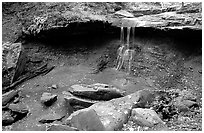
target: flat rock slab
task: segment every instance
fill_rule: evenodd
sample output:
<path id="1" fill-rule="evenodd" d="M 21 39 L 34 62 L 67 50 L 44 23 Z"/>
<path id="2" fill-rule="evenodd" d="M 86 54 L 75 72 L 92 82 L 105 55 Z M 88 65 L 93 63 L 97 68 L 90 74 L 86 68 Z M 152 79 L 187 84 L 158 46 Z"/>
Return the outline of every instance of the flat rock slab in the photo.
<path id="1" fill-rule="evenodd" d="M 24 114 L 26 114 L 30 111 L 28 109 L 24 104 L 20 103 L 21 104 L 11 104 L 9 105 L 9 109 L 13 110 L 11 111 L 14 112 Z"/>
<path id="2" fill-rule="evenodd" d="M 72 127 L 66 126 L 68 125 L 55 124 L 50 126 L 45 130 L 48 131 L 78 131 L 78 129 Z"/>
<path id="3" fill-rule="evenodd" d="M 57 95 L 45 92 L 42 94 L 41 101 L 45 106 L 51 106 L 57 99 Z"/>
<path id="4" fill-rule="evenodd" d="M 155 111 L 150 109 L 136 108 L 132 110 L 132 113 L 131 118 L 134 122 L 140 126 L 153 127 L 153 126 L 158 124 L 161 123 L 159 124 L 164 124 L 164 123 L 159 117 Z"/>
<path id="5" fill-rule="evenodd" d="M 87 108 L 94 104 L 98 102 L 98 101 L 89 100 L 83 99 L 73 96 L 66 96 L 66 93 L 64 97 L 64 98 L 69 105 L 75 110 L 78 110 L 78 108 Z"/>
<path id="6" fill-rule="evenodd" d="M 104 127 L 104 130 L 111 131 L 118 130 L 122 128 L 124 123 L 126 123 L 127 122 L 130 115 L 130 113 L 134 105 L 135 105 L 138 103 L 141 96 L 143 90 L 134 93 L 130 95 L 128 95 L 124 97 L 111 100 L 110 101 L 100 102 L 94 104 L 88 108 L 80 110 L 77 111 L 70 115 L 65 121 L 66 124 L 71 125 L 76 125 L 71 122 L 75 119 L 76 119 L 81 116 L 81 113 L 84 113 L 91 110 L 94 110 L 99 117 L 100 120 Z"/>
<path id="7" fill-rule="evenodd" d="M 13 100 L 14 100 L 14 98 L 18 95 L 19 91 L 20 90 L 12 90 L 8 92 L 3 94 L 2 97 L 2 105 L 5 106 L 6 105 Z"/>
<path id="8" fill-rule="evenodd" d="M 73 85 L 71 86 L 70 93 L 72 93 L 74 95 L 87 98 L 93 100 L 110 100 L 114 98 L 124 97 L 123 92 L 119 92 L 121 91 L 117 89 L 117 88 L 106 84 L 96 83 L 97 84 L 87 85 L 81 84 L 80 86 L 79 84 Z"/>
<path id="9" fill-rule="evenodd" d="M 55 113 L 52 113 L 42 116 L 39 120 L 40 123 L 49 123 L 59 120 L 61 120 L 64 116 L 58 114 L 54 112 Z"/>
<path id="10" fill-rule="evenodd" d="M 135 16 L 134 15 L 127 11 L 123 10 L 120 10 L 118 11 L 113 14 L 118 15 L 125 17 L 131 18 Z"/>
<path id="11" fill-rule="evenodd" d="M 202 18 L 201 13 L 191 13 L 179 14 L 175 12 L 166 12 L 164 13 L 157 14 L 151 15 L 146 15 L 138 17 L 132 18 L 124 18 L 116 20 L 112 23 L 113 26 L 124 27 L 152 27 L 160 29 L 182 29 L 187 28 L 197 30 L 201 30 L 202 28 Z"/>

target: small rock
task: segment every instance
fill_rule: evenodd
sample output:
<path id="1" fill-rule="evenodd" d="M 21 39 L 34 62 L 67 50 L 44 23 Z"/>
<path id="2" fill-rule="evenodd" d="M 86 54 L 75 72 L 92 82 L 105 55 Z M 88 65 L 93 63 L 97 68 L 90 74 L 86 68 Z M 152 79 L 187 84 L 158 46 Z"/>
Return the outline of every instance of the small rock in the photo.
<path id="1" fill-rule="evenodd" d="M 52 89 L 52 87 L 48 87 L 48 89 Z"/>
<path id="2" fill-rule="evenodd" d="M 154 127 L 152 126 L 156 125 L 160 123 L 163 124 L 165 123 L 159 118 L 159 117 L 155 111 L 150 109 L 136 108 L 132 110 L 132 114 L 131 118 L 134 122 L 140 126 Z"/>
<path id="3" fill-rule="evenodd" d="M 14 103 L 16 104 L 17 103 L 20 101 L 20 97 L 16 97 L 13 102 Z"/>
<path id="4" fill-rule="evenodd" d="M 192 107 L 198 107 L 198 104 L 196 102 L 189 100 L 184 100 L 183 97 L 176 97 L 178 98 L 174 99 L 173 105 L 177 108 L 179 112 L 186 112 Z"/>
<path id="5" fill-rule="evenodd" d="M 202 70 L 197 71 L 201 74 L 202 74 Z"/>
<path id="6" fill-rule="evenodd" d="M 2 112 L 2 125 L 5 126 L 12 124 L 14 121 L 14 119 L 11 115 L 10 111 L 4 111 L 6 112 Z"/>
<path id="7" fill-rule="evenodd" d="M 152 101 L 153 101 L 155 97 L 154 93 L 147 90 L 142 90 L 144 91 L 141 91 L 140 95 L 140 99 L 138 103 L 134 105 L 134 108 L 143 108 L 148 107 L 149 103 L 150 105 Z"/>
<path id="8" fill-rule="evenodd" d="M 189 100 L 184 100 L 183 103 L 185 105 L 189 108 L 194 107 L 198 107 L 198 104 L 196 102 Z"/>
<path id="9" fill-rule="evenodd" d="M 44 105 L 49 106 L 51 106 L 57 99 L 57 95 L 56 95 L 49 93 L 46 92 L 42 94 L 41 101 Z"/>
<path id="10" fill-rule="evenodd" d="M 51 87 L 53 88 L 51 89 L 57 89 L 57 85 L 55 84 L 54 83 Z"/>
<path id="11" fill-rule="evenodd" d="M 48 127 L 46 131 L 77 131 L 79 130 L 73 127 L 69 127 L 68 125 L 54 124 L 56 125 L 50 125 L 52 126 Z"/>

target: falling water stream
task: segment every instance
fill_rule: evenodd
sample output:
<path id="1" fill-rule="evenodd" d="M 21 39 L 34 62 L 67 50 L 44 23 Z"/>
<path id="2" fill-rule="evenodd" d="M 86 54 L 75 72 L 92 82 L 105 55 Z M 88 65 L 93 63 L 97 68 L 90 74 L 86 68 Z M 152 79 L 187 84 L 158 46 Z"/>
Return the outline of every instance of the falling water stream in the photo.
<path id="1" fill-rule="evenodd" d="M 121 27 L 120 40 L 122 45 L 124 42 L 124 27 Z"/>
<path id="2" fill-rule="evenodd" d="M 117 61 L 117 65 L 116 70 L 120 70 L 124 64 L 125 63 L 127 63 L 128 73 L 130 73 L 131 69 L 131 64 L 134 52 L 134 50 L 129 48 L 130 44 L 130 40 L 131 28 L 132 30 L 132 39 L 133 39 L 132 43 L 134 44 L 134 42 L 135 28 L 133 27 L 127 27 L 127 31 L 126 44 L 124 40 L 125 40 L 124 35 L 124 27 L 121 27 L 120 39 L 121 45 L 118 49 Z"/>
<path id="3" fill-rule="evenodd" d="M 127 48 L 129 48 L 130 37 L 130 33 L 131 27 L 127 27 Z"/>
<path id="4" fill-rule="evenodd" d="M 132 27 L 132 42 L 134 45 L 134 41 L 135 31 L 135 27 Z"/>

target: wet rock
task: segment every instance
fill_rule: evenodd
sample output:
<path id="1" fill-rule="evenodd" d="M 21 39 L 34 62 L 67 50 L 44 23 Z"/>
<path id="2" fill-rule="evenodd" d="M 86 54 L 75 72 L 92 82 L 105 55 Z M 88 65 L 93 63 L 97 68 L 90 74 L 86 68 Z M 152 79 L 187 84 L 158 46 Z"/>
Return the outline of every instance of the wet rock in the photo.
<path id="1" fill-rule="evenodd" d="M 132 110 L 132 114 L 131 118 L 137 125 L 151 127 L 160 123 L 160 124 L 164 124 L 164 123 L 159 117 L 155 111 L 150 109 L 136 108 Z"/>
<path id="2" fill-rule="evenodd" d="M 116 88 L 112 86 L 106 84 L 96 83 L 97 84 L 87 85 L 83 85 L 85 84 L 79 85 L 80 84 L 73 85 L 71 86 L 70 93 L 74 94 L 73 95 L 82 97 L 87 98 L 93 100 L 110 100 L 114 98 L 118 98 L 123 96 L 123 93 L 121 92 Z"/>
<path id="3" fill-rule="evenodd" d="M 23 114 L 27 114 L 29 112 L 27 108 L 24 104 L 20 103 L 22 104 L 11 104 L 9 105 L 9 109 L 13 110 L 11 111 L 13 112 Z"/>
<path id="4" fill-rule="evenodd" d="M 14 122 L 14 118 L 12 116 L 10 111 L 3 111 L 2 114 L 2 125 L 5 126 L 10 125 Z"/>
<path id="5" fill-rule="evenodd" d="M 111 130 L 109 131 L 117 130 L 121 129 L 123 126 L 123 124 L 127 122 L 130 115 L 131 110 L 133 107 L 139 100 L 142 94 L 145 94 L 141 92 L 144 90 L 140 90 L 142 91 L 139 91 L 121 98 L 113 99 L 109 101 L 103 102 L 99 102 L 94 104 L 88 108 L 80 110 L 77 111 L 71 114 L 65 121 L 66 124 L 71 125 L 72 125 L 73 118 L 74 119 L 79 116 L 80 116 L 80 113 L 85 112 L 86 112 L 93 109 L 99 117 L 100 120 L 104 127 L 104 130 Z"/>
<path id="6" fill-rule="evenodd" d="M 95 110 L 91 109 L 92 110 L 89 110 L 81 112 L 77 115 L 72 117 L 72 118 L 70 122 L 71 122 L 71 126 L 75 127 L 80 130 L 91 131 L 103 131 L 105 129 L 102 123 L 99 118 L 100 117 L 96 114 Z"/>
<path id="7" fill-rule="evenodd" d="M 66 125 L 54 124 L 56 125 L 50 125 L 52 126 L 48 127 L 46 131 L 77 131 L 79 130 L 73 127 L 70 127 Z"/>
<path id="8" fill-rule="evenodd" d="M 41 101 L 44 105 L 49 106 L 51 106 L 57 99 L 57 95 L 56 95 L 49 93 L 46 92 L 42 94 Z"/>
<path id="9" fill-rule="evenodd" d="M 61 120 L 64 116 L 58 114 L 54 112 L 43 116 L 40 118 L 39 117 L 39 122 L 42 123 L 51 123 L 55 121 Z"/>

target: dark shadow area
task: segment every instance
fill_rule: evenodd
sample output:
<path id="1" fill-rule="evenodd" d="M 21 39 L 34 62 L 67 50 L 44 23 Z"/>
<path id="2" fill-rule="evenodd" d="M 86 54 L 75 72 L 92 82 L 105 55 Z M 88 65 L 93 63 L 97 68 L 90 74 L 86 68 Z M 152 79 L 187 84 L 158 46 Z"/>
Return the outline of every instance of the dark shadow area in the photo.
<path id="1" fill-rule="evenodd" d="M 26 43 L 24 44 L 31 42 L 38 42 L 45 45 L 50 46 L 54 48 L 74 48 L 76 49 L 87 48 L 90 50 L 94 48 L 99 47 L 102 45 L 104 45 L 106 41 L 111 39 L 118 38 L 117 32 L 121 32 L 115 27 L 111 27 L 111 25 L 107 23 L 105 23 L 98 21 L 100 22 L 77 23 L 73 23 L 68 26 L 69 27 L 63 28 L 57 28 L 45 31 L 40 32 L 37 36 L 26 36 L 24 39 Z"/>
<path id="2" fill-rule="evenodd" d="M 182 53 L 187 57 L 193 55 L 201 55 L 202 53 L 202 31 L 200 30 L 185 29 L 179 30 L 177 29 L 163 30 L 152 28 L 141 28 L 141 27 L 135 29 L 135 36 L 137 37 L 153 39 L 160 40 L 170 39 L 174 42 L 171 47 L 181 52 Z"/>
<path id="3" fill-rule="evenodd" d="M 38 41 L 46 45 L 52 46 L 54 48 L 76 48 L 74 49 L 82 48 L 86 48 L 90 50 L 93 48 L 96 48 L 101 46 L 104 45 L 107 40 L 114 39 L 119 39 L 120 37 L 120 28 L 112 26 L 108 23 L 105 23 L 98 21 L 94 22 L 80 23 L 75 23 L 69 24 L 69 26 L 65 28 L 57 28 L 45 31 L 39 32 L 38 36 L 32 37 L 27 37 L 24 39 L 28 42 L 33 41 Z M 165 41 L 165 39 L 169 39 L 173 42 L 171 47 L 179 51 L 184 54 L 184 56 L 188 57 L 192 55 L 201 55 L 202 53 L 202 30 L 182 29 L 183 30 L 173 29 L 165 30 L 157 29 L 150 27 L 138 27 L 136 28 L 135 29 L 135 38 L 149 39 L 153 39 Z M 125 37 L 126 35 L 126 29 L 127 31 L 126 27 L 124 30 L 125 32 Z"/>

